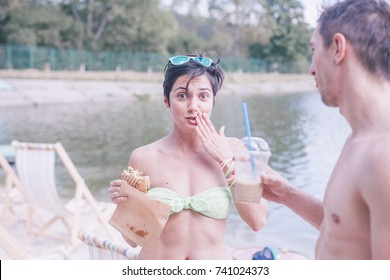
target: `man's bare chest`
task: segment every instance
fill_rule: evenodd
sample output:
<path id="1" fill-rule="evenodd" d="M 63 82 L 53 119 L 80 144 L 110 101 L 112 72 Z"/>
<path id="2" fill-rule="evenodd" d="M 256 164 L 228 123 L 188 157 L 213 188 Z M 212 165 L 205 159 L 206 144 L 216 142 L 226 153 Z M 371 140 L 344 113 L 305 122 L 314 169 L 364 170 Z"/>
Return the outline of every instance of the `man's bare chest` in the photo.
<path id="1" fill-rule="evenodd" d="M 324 220 L 330 230 L 342 231 L 346 233 L 351 231 L 360 230 L 362 226 L 368 222 L 368 210 L 365 203 L 362 198 L 359 189 L 361 186 L 362 180 L 362 176 L 364 176 L 364 166 L 360 155 L 354 152 L 353 147 L 346 147 L 341 154 L 339 159 L 336 164 L 328 183 L 324 198 Z"/>

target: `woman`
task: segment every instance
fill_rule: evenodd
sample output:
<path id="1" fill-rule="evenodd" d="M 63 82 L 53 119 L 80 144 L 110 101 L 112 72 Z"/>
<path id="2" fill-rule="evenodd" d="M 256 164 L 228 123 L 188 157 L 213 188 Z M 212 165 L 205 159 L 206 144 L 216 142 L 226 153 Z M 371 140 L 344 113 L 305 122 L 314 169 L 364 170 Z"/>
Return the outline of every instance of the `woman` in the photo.
<path id="1" fill-rule="evenodd" d="M 148 145 L 136 149 L 130 154 L 129 165 L 149 176 L 151 180 L 151 188 L 148 194 L 153 197 L 173 206 L 175 197 L 200 197 L 209 203 L 202 209 L 192 209 L 188 206 L 177 210 L 173 207 L 175 213 L 171 215 L 161 235 L 154 252 L 141 250 L 139 259 L 231 259 L 229 249 L 225 241 L 226 219 L 229 215 L 231 203 L 234 198 L 234 192 L 228 185 L 233 179 L 231 170 L 233 166 L 233 150 L 239 139 L 224 137 L 224 127 L 217 133 L 209 119 L 214 106 L 216 95 L 222 85 L 224 78 L 224 73 L 218 64 L 219 60 L 215 63 L 210 58 L 194 55 L 171 57 L 165 69 L 164 94 L 164 104 L 170 111 L 173 124 L 171 132 L 166 136 Z M 247 204 L 235 203 L 238 212 L 244 221 L 255 231 L 261 229 L 265 223 L 267 207 L 266 201 L 256 204 Z M 128 198 L 119 196 L 120 179 L 111 182 L 109 189 L 113 203 L 120 203 Z"/>

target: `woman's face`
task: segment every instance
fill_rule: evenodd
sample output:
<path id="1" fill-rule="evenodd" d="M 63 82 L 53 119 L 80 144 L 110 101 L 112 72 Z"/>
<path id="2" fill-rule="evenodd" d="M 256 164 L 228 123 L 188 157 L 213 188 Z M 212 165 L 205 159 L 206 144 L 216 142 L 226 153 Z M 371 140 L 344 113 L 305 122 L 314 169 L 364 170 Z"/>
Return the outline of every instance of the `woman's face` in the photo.
<path id="1" fill-rule="evenodd" d="M 195 117 L 201 113 L 205 113 L 210 117 L 213 107 L 213 93 L 211 84 L 206 75 L 196 76 L 189 83 L 187 89 L 187 84 L 189 79 L 189 75 L 182 75 L 174 83 L 170 95 L 170 104 L 168 104 L 168 100 L 164 97 L 164 102 L 167 107 L 171 109 L 172 119 L 175 127 L 195 129 L 196 123 Z"/>

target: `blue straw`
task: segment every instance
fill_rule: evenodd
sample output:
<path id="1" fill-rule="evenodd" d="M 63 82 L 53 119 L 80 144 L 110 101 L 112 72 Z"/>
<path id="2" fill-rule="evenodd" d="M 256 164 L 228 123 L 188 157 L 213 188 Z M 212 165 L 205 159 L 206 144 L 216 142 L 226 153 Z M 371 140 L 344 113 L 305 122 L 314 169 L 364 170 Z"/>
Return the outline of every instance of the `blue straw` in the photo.
<path id="1" fill-rule="evenodd" d="M 255 165 L 254 158 L 252 152 L 253 149 L 251 143 L 251 134 L 249 120 L 248 115 L 246 102 L 242 103 L 242 107 L 244 118 L 245 126 L 246 130 L 246 134 L 248 138 L 248 149 L 250 152 L 250 156 L 252 169 L 253 175 L 255 171 Z"/>

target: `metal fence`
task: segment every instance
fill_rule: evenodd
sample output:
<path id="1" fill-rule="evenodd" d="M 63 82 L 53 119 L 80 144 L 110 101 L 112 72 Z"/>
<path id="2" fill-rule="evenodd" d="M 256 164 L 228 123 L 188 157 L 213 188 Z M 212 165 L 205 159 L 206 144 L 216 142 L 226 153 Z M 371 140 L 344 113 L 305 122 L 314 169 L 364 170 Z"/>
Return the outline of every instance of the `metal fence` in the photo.
<path id="1" fill-rule="evenodd" d="M 69 49 L 60 49 L 41 47 L 33 47 L 13 45 L 0 45 L 0 69 L 15 69 L 19 70 L 26 69 L 33 69 L 59 71 L 61 70 L 76 71 L 80 70 L 91 71 L 122 71 L 130 70 L 142 72 L 151 71 L 163 71 L 169 57 L 161 54 L 145 53 L 105 52 L 95 52 L 83 50 Z M 309 62 L 305 61 L 277 64 L 271 64 L 264 60 L 256 59 L 238 58 L 222 57 L 220 64 L 223 69 L 227 72 L 235 72 L 239 71 L 256 73 L 261 72 L 299 73 L 306 72 L 309 66 Z"/>

